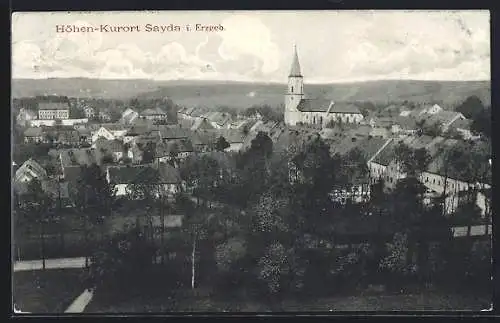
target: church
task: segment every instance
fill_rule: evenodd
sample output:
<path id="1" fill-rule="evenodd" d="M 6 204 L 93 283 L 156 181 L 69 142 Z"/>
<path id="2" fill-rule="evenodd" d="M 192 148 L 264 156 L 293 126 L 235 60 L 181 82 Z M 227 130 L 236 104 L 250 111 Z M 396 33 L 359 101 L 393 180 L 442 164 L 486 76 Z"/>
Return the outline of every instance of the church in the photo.
<path id="1" fill-rule="evenodd" d="M 296 47 L 294 47 L 294 52 L 293 59 L 288 79 L 287 93 L 285 95 L 285 123 L 290 126 L 294 126 L 299 123 L 320 125 L 322 127 L 326 126 L 329 122 L 358 124 L 363 120 L 363 116 L 358 107 L 352 104 L 344 103 L 335 103 L 334 101 L 325 99 L 313 99 L 305 97 L 303 85 L 303 80 Z"/>

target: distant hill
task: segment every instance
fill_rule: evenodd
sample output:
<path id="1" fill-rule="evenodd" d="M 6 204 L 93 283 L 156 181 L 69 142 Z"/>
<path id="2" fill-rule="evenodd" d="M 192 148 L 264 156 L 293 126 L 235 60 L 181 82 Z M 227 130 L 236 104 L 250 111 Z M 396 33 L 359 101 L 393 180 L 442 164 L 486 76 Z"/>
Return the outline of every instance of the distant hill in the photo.
<path id="1" fill-rule="evenodd" d="M 76 78 L 70 79 L 46 79 L 42 80 L 26 79 L 13 79 L 12 94 L 14 98 L 42 95 L 64 95 L 70 97 L 84 97 L 126 99 L 138 97 L 158 98 L 168 96 L 177 104 L 185 106 L 227 106 L 237 108 L 244 108 L 257 104 L 264 104 L 275 105 L 283 103 L 284 84 L 274 84 L 231 82 L 201 81 L 164 81 L 142 80 L 111 80 Z M 468 96 L 475 95 L 479 97 L 485 105 L 491 105 L 491 85 L 489 81 L 431 81 L 395 80 L 334 84 L 307 84 L 307 78 L 304 89 L 308 97 L 323 97 L 330 98 L 336 101 L 369 101 L 373 103 L 402 102 L 406 101 L 418 103 L 427 102 L 440 102 L 446 106 L 453 106 L 465 100 Z"/>

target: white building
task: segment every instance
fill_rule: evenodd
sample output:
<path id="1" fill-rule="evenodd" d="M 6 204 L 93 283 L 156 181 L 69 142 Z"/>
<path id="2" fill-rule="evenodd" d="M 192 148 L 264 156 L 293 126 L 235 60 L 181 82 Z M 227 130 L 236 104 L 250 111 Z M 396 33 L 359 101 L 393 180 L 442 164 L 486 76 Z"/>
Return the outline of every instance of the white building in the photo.
<path id="1" fill-rule="evenodd" d="M 331 100 L 319 99 L 309 99 L 305 97 L 303 85 L 303 77 L 301 73 L 297 52 L 295 47 L 293 60 L 288 78 L 287 92 L 285 96 L 285 124 L 293 126 L 299 123 L 314 124 L 324 126 L 330 122 L 349 123 L 358 124 L 363 120 L 363 116 L 358 107 L 352 104 L 340 103 L 336 103 Z"/>
<path id="2" fill-rule="evenodd" d="M 61 102 L 42 102 L 38 104 L 38 118 L 42 120 L 65 119 L 69 119 L 69 103 Z"/>

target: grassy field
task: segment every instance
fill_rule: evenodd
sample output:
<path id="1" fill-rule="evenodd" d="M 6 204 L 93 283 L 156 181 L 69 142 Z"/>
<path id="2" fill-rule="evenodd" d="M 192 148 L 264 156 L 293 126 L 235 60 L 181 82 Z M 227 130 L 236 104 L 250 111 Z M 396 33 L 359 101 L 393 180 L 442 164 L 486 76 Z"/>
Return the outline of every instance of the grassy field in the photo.
<path id="1" fill-rule="evenodd" d="M 168 296 L 153 298 L 148 298 L 143 294 L 126 300 L 114 301 L 108 296 L 100 296 L 98 292 L 84 312 L 93 313 L 123 313 L 146 312 L 272 312 L 278 311 L 287 312 L 315 311 L 319 312 L 338 311 L 437 311 L 451 310 L 478 311 L 489 307 L 490 301 L 487 297 L 482 297 L 434 292 L 427 292 L 415 294 L 387 295 L 353 296 L 322 298 L 311 300 L 284 300 L 272 306 L 267 302 L 259 302 L 242 298 L 238 299 L 234 298 L 229 301 L 217 300 L 207 296 L 187 296 L 174 293 Z"/>
<path id="2" fill-rule="evenodd" d="M 84 288 L 79 278 L 82 273 L 82 269 L 52 269 L 43 271 L 44 270 L 16 272 L 13 275 L 13 299 L 18 309 L 22 311 L 34 313 L 63 313 L 66 309 L 73 301 L 77 297 L 83 292 Z"/>

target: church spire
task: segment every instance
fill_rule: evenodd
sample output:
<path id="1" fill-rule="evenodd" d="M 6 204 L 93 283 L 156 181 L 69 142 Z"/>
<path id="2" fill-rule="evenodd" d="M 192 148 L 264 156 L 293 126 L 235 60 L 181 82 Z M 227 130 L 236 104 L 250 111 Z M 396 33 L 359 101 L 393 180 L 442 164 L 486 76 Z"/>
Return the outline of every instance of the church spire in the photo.
<path id="1" fill-rule="evenodd" d="M 301 71 L 298 57 L 296 45 L 294 45 L 294 54 L 290 72 L 289 77 L 293 77 L 296 76 L 301 77 Z"/>

